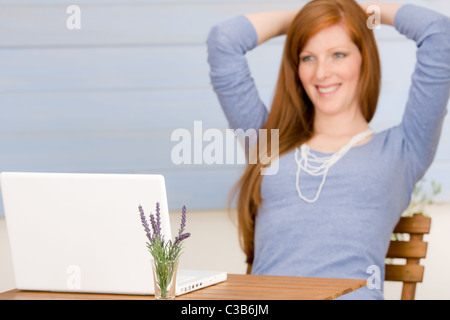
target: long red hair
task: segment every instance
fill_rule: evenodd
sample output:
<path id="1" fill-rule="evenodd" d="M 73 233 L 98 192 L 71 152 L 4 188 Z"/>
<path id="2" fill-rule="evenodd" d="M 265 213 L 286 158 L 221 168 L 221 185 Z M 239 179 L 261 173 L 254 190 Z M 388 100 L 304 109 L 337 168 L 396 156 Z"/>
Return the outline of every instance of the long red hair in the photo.
<path id="1" fill-rule="evenodd" d="M 359 85 L 359 104 L 363 115 L 368 122 L 372 119 L 376 109 L 380 89 L 381 77 L 380 64 L 377 46 L 373 33 L 366 25 L 367 17 L 361 7 L 353 0 L 313 0 L 302 8 L 293 21 L 287 34 L 281 65 L 271 110 L 264 128 L 270 137 L 271 129 L 278 129 L 279 139 L 278 157 L 300 146 L 313 136 L 314 108 L 303 87 L 298 74 L 299 64 L 299 55 L 309 39 L 321 30 L 338 23 L 344 23 L 352 40 L 358 47 L 362 57 L 362 62 Z M 241 246 L 246 256 L 246 261 L 251 268 L 254 255 L 254 232 L 255 220 L 258 210 L 262 203 L 260 188 L 263 176 L 260 172 L 264 165 L 259 161 L 255 164 L 248 164 L 244 173 L 235 187 L 234 192 L 240 192 L 237 200 L 238 228 Z M 266 150 L 270 150 L 270 138 L 268 138 Z"/>

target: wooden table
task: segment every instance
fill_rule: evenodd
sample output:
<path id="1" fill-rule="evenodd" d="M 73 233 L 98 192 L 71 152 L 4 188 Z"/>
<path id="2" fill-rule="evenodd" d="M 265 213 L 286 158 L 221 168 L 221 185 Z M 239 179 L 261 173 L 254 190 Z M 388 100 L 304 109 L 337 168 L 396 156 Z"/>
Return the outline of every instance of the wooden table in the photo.
<path id="1" fill-rule="evenodd" d="M 330 300 L 351 292 L 365 286 L 368 280 L 344 279 L 310 278 L 252 275 L 248 275 L 228 274 L 227 281 L 183 295 L 176 297 L 176 300 Z M 69 293 L 39 292 L 29 291 L 11 290 L 0 294 L 0 300 L 131 300 L 154 299 L 154 296 L 101 294 Z"/>

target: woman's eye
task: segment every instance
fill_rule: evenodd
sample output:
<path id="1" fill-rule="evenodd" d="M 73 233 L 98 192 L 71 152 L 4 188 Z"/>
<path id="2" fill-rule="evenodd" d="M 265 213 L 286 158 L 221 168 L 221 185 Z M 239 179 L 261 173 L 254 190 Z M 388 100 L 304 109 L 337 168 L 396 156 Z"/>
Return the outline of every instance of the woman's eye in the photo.
<path id="1" fill-rule="evenodd" d="M 304 62 L 310 61 L 314 59 L 313 58 L 312 56 L 303 56 L 305 57 L 301 57 L 301 61 Z"/>
<path id="2" fill-rule="evenodd" d="M 342 58 L 346 56 L 344 53 L 338 52 L 333 55 L 337 58 Z"/>

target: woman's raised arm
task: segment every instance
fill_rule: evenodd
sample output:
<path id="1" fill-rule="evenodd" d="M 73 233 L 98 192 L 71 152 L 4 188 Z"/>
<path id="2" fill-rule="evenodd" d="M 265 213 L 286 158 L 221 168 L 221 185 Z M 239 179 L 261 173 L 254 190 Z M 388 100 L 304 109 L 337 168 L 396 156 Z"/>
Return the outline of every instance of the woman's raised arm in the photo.
<path id="1" fill-rule="evenodd" d="M 282 11 L 264 12 L 248 14 L 246 16 L 250 21 L 253 25 L 257 34 L 258 38 L 258 45 L 272 38 L 286 34 L 294 18 L 299 11 L 297 10 L 291 10 L 289 11 Z"/>
<path id="2" fill-rule="evenodd" d="M 267 120 L 268 112 L 260 97 L 250 72 L 245 54 L 261 43 L 271 38 L 285 33 L 296 13 L 291 11 L 276 11 L 251 14 L 232 18 L 218 24 L 212 28 L 207 39 L 208 57 L 208 62 L 210 66 L 210 75 L 211 83 L 231 128 L 245 130 L 262 128 Z"/>
<path id="3" fill-rule="evenodd" d="M 430 9 L 408 4 L 402 5 L 375 3 L 380 6 L 381 22 L 393 25 L 399 32 L 415 42 L 417 48 L 416 55 L 417 59 L 414 71 L 411 77 L 411 84 L 405 110 L 400 128 L 403 132 L 406 167 L 411 174 L 412 179 L 419 180 L 426 171 L 434 159 L 447 109 L 450 87 L 450 37 L 448 33 L 450 29 L 450 18 Z"/>

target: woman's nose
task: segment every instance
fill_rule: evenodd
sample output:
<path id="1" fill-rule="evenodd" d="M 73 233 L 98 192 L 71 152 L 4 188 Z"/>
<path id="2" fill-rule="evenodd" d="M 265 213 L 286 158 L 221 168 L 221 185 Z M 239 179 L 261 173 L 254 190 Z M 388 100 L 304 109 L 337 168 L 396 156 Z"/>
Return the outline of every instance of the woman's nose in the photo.
<path id="1" fill-rule="evenodd" d="M 316 77 L 318 80 L 322 80 L 327 78 L 331 75 L 332 71 L 332 67 L 329 61 L 323 60 L 322 61 L 318 61 L 316 71 Z"/>

